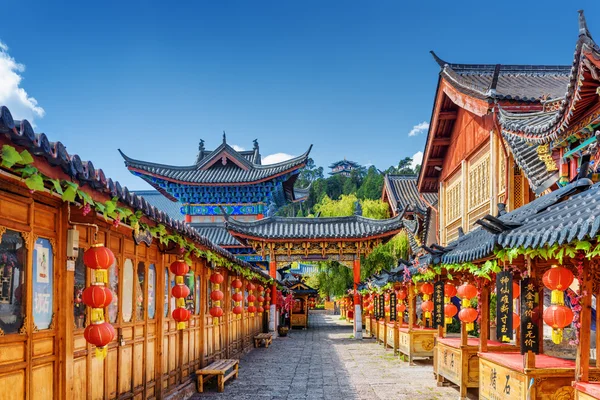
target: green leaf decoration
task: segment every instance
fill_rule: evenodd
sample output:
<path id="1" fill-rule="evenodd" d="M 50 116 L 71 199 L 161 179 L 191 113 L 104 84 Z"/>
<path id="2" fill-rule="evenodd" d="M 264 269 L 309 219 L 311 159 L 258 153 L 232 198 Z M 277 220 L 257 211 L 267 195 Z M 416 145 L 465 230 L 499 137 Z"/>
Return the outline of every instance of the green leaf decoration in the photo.
<path id="1" fill-rule="evenodd" d="M 94 204 L 94 202 L 90 195 L 87 193 L 79 189 L 77 189 L 77 196 L 82 200 L 84 204 L 90 204 L 90 205 Z"/>
<path id="2" fill-rule="evenodd" d="M 34 160 L 32 156 L 27 150 L 23 150 L 20 154 L 21 158 L 20 164 L 26 165 L 31 164 L 35 161 Z"/>
<path id="3" fill-rule="evenodd" d="M 586 241 L 578 241 L 577 243 L 576 241 L 576 245 L 575 249 L 577 250 L 580 250 L 589 251 L 592 245 L 590 242 Z"/>
<path id="4" fill-rule="evenodd" d="M 41 191 L 45 189 L 44 184 L 44 182 L 42 176 L 38 174 L 35 174 L 25 179 L 25 183 L 30 190 Z"/>
<path id="5" fill-rule="evenodd" d="M 63 194 L 63 190 L 61 186 L 60 181 L 56 179 L 50 179 L 48 180 L 52 183 L 54 191 L 58 194 L 61 195 Z"/>
<path id="6" fill-rule="evenodd" d="M 38 169 L 30 165 L 27 165 L 26 167 L 20 168 L 15 169 L 15 171 L 20 173 L 22 178 L 27 178 L 33 175 L 38 173 Z"/>
<path id="7" fill-rule="evenodd" d="M 62 196 L 62 200 L 65 201 L 70 202 L 74 202 L 76 197 L 77 191 L 76 187 L 71 186 L 69 185 L 63 192 Z"/>
<path id="8" fill-rule="evenodd" d="M 16 164 L 22 162 L 22 158 L 15 148 L 9 145 L 3 145 L 1 153 L 2 161 L 1 165 L 7 168 L 11 168 Z"/>

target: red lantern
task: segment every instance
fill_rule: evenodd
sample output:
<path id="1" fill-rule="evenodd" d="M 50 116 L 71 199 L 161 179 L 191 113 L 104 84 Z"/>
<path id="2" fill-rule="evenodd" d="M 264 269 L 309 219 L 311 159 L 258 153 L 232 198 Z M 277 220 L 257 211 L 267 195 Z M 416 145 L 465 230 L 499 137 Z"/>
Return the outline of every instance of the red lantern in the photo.
<path id="1" fill-rule="evenodd" d="M 235 289 L 240 289 L 242 286 L 242 282 L 241 280 L 236 278 L 236 279 L 233 280 L 231 286 Z"/>
<path id="2" fill-rule="evenodd" d="M 115 335 L 115 331 L 112 325 L 107 322 L 96 324 L 92 324 L 88 325 L 84 331 L 84 337 L 87 342 L 92 344 L 96 346 L 102 348 L 110 343 L 114 339 Z"/>
<path id="3" fill-rule="evenodd" d="M 513 299 L 517 299 L 520 295 L 520 287 L 518 282 L 515 282 L 513 279 L 513 285 L 512 283 L 513 289 Z"/>
<path id="4" fill-rule="evenodd" d="M 403 303 L 398 303 L 396 307 L 397 312 L 399 313 L 403 313 L 406 309 L 406 305 Z M 371 304 L 371 310 L 373 306 Z"/>
<path id="5" fill-rule="evenodd" d="M 552 305 L 545 309 L 543 315 L 544 322 L 548 325 L 553 328 L 552 335 L 552 339 L 554 343 L 558 344 L 562 343 L 563 333 L 562 329 L 571 324 L 573 320 L 573 314 L 572 310 L 568 307 L 563 305 Z"/>
<path id="6" fill-rule="evenodd" d="M 264 312 L 264 308 L 261 306 L 260 305 L 257 309 L 258 313 L 262 313 Z"/>
<path id="7" fill-rule="evenodd" d="M 448 303 L 444 305 L 445 324 L 451 324 L 452 322 L 452 318 L 457 314 L 458 310 L 456 306 L 452 303 Z"/>
<path id="8" fill-rule="evenodd" d="M 223 314 L 223 310 L 219 307 L 215 306 L 210 308 L 210 313 L 213 318 L 218 318 L 222 316 Z"/>
<path id="9" fill-rule="evenodd" d="M 252 305 L 248 306 L 248 312 L 251 313 L 255 313 L 256 311 L 256 307 Z"/>
<path id="10" fill-rule="evenodd" d="M 407 295 L 406 290 L 404 289 L 400 289 L 396 291 L 397 298 L 400 300 L 402 300 L 406 299 Z"/>
<path id="11" fill-rule="evenodd" d="M 476 297 L 478 293 L 477 289 L 474 285 L 467 283 L 465 283 L 458 287 L 457 292 L 458 297 L 464 300 L 470 300 L 475 297 Z"/>
<path id="12" fill-rule="evenodd" d="M 190 289 L 185 285 L 178 285 L 180 284 L 173 286 L 171 290 L 172 296 L 176 298 L 187 298 L 190 294 Z"/>
<path id="13" fill-rule="evenodd" d="M 232 300 L 235 302 L 241 302 L 243 300 L 243 296 L 241 292 L 237 292 L 232 295 Z"/>
<path id="14" fill-rule="evenodd" d="M 262 285 L 258 285 L 257 291 L 258 290 L 260 292 L 264 292 L 265 289 L 264 288 Z"/>
<path id="15" fill-rule="evenodd" d="M 224 295 L 222 291 L 218 290 L 213 290 L 211 293 L 211 300 L 215 301 L 219 301 L 223 299 Z"/>
<path id="16" fill-rule="evenodd" d="M 249 282 L 247 286 L 247 290 L 250 291 L 255 290 L 256 286 L 251 282 Z"/>
<path id="17" fill-rule="evenodd" d="M 573 273 L 565 267 L 559 266 L 552 266 L 543 276 L 542 280 L 544 285 L 551 290 L 556 290 L 565 291 L 573 283 L 574 277 Z"/>
<path id="18" fill-rule="evenodd" d="M 243 310 L 243 307 L 242 307 L 238 305 L 233 308 L 232 312 L 237 315 L 241 314 Z"/>
<path id="19" fill-rule="evenodd" d="M 456 287 L 452 284 L 446 283 L 444 286 L 444 296 L 448 298 L 451 298 L 457 295 L 457 291 Z"/>
<path id="20" fill-rule="evenodd" d="M 386 302 L 390 300 L 390 294 L 386 292 L 384 295 L 384 299 Z"/>
<path id="21" fill-rule="evenodd" d="M 520 317 L 518 313 L 513 312 L 513 330 L 517 330 L 519 328 L 520 324 Z"/>
<path id="22" fill-rule="evenodd" d="M 189 320 L 190 316 L 190 311 L 183 307 L 178 307 L 173 310 L 172 315 L 173 319 L 179 323 L 183 323 Z"/>
<path id="23" fill-rule="evenodd" d="M 258 296 L 257 300 L 258 300 L 259 303 L 263 303 L 265 299 L 264 298 L 263 296 Z"/>
<path id="24" fill-rule="evenodd" d="M 431 316 L 431 312 L 433 311 L 434 307 L 434 305 L 432 301 L 428 300 L 421 302 L 421 308 L 424 313 L 425 318 L 430 318 Z"/>
<path id="25" fill-rule="evenodd" d="M 189 266 L 182 260 L 178 260 L 173 262 L 170 266 L 170 270 L 174 275 L 178 276 L 182 276 L 186 275 L 189 271 Z"/>
<path id="26" fill-rule="evenodd" d="M 211 283 L 216 284 L 220 284 L 222 283 L 224 279 L 223 275 L 218 272 L 215 272 L 211 274 L 210 279 Z"/>
<path id="27" fill-rule="evenodd" d="M 432 284 L 428 282 L 425 282 L 421 287 L 421 292 L 425 295 L 429 295 L 433 294 L 434 288 Z"/>
<path id="28" fill-rule="evenodd" d="M 93 285 L 88 287 L 83 291 L 82 296 L 82 300 L 84 304 L 92 308 L 104 308 L 111 304 L 113 297 L 111 290 L 106 287 L 102 285 Z"/>
<path id="29" fill-rule="evenodd" d="M 115 257 L 113 253 L 110 249 L 106 247 L 102 244 L 94 244 L 88 249 L 84 252 L 83 259 L 84 264 L 89 268 L 94 269 L 107 269 L 112 266 L 115 261 Z"/>
<path id="30" fill-rule="evenodd" d="M 254 294 L 249 294 L 248 297 L 248 302 L 252 302 L 256 301 L 256 296 L 252 295 Z"/>
<path id="31" fill-rule="evenodd" d="M 478 314 L 477 310 L 473 308 L 469 307 L 465 308 L 462 308 L 458 314 L 459 318 L 461 321 L 466 323 L 466 327 L 467 331 L 472 331 L 474 328 L 474 322 L 477 320 Z"/>

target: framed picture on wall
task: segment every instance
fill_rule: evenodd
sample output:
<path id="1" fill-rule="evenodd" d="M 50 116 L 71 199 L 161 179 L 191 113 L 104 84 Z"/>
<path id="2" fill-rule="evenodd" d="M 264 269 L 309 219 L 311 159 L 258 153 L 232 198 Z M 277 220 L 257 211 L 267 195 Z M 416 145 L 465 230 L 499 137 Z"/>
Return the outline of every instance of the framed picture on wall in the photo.
<path id="1" fill-rule="evenodd" d="M 33 254 L 33 317 L 36 327 L 40 330 L 49 329 L 52 320 L 53 310 L 53 255 L 51 244 L 49 240 L 44 238 L 38 238 L 35 243 Z"/>

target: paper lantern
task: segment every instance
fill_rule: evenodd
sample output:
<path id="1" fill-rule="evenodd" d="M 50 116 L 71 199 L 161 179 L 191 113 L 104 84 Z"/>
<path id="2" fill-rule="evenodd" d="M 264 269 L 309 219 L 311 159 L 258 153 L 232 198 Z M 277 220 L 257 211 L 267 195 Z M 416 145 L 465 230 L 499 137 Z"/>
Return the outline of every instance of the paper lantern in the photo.
<path id="1" fill-rule="evenodd" d="M 264 288 L 262 285 L 258 285 L 257 289 L 259 293 L 260 292 L 264 292 L 265 289 Z"/>
<path id="2" fill-rule="evenodd" d="M 384 299 L 386 302 L 390 300 L 390 294 L 386 292 L 384 295 Z"/>
<path id="3" fill-rule="evenodd" d="M 552 266 L 543 276 L 542 280 L 545 287 L 551 290 L 551 304 L 564 305 L 564 292 L 573 282 L 574 278 L 573 273 L 566 268 L 561 266 Z"/>
<path id="4" fill-rule="evenodd" d="M 513 299 L 515 299 L 519 298 L 520 294 L 520 288 L 519 283 L 513 280 L 512 287 L 513 285 Z"/>
<path id="5" fill-rule="evenodd" d="M 242 313 L 243 311 L 243 307 L 242 307 L 238 305 L 239 306 L 235 306 L 232 311 L 234 315 L 235 314 L 238 315 Z"/>
<path id="6" fill-rule="evenodd" d="M 458 309 L 455 305 L 451 303 L 448 303 L 444 305 L 445 324 L 451 324 L 452 322 L 453 317 L 458 313 Z"/>
<path id="7" fill-rule="evenodd" d="M 474 322 L 477 320 L 478 314 L 477 310 L 471 307 L 467 307 L 461 309 L 458 315 L 460 320 L 465 323 L 466 323 L 466 327 L 467 331 L 472 331 L 474 328 Z"/>
<path id="8" fill-rule="evenodd" d="M 457 295 L 457 288 L 452 284 L 446 283 L 444 286 L 444 296 L 448 298 L 451 298 Z"/>
<path id="9" fill-rule="evenodd" d="M 257 309 L 258 313 L 262 313 L 264 312 L 264 308 L 262 306 L 258 306 L 258 307 Z"/>
<path id="10" fill-rule="evenodd" d="M 186 298 L 190 295 L 190 290 L 186 285 L 180 284 L 176 284 L 178 285 L 173 286 L 171 290 L 171 292 L 172 296 L 178 299 L 181 298 L 185 299 Z"/>
<path id="11" fill-rule="evenodd" d="M 254 294 L 249 294 L 248 297 L 248 302 L 252 302 L 256 301 L 256 296 L 252 295 Z"/>
<path id="12" fill-rule="evenodd" d="M 115 261 L 115 257 L 113 253 L 110 249 L 106 247 L 102 244 L 94 244 L 88 249 L 84 252 L 83 259 L 85 266 L 92 269 L 96 269 L 105 270 L 112 266 Z"/>
<path id="13" fill-rule="evenodd" d="M 423 283 L 421 287 L 421 292 L 425 295 L 429 295 L 433 294 L 434 288 L 432 284 L 428 282 L 424 283 Z"/>
<path id="14" fill-rule="evenodd" d="M 210 282 L 216 285 L 217 285 L 221 284 L 224 280 L 224 279 L 223 275 L 218 272 L 213 272 L 210 277 Z"/>
<path id="15" fill-rule="evenodd" d="M 235 302 L 241 302 L 243 300 L 243 296 L 241 292 L 237 292 L 232 295 L 232 300 Z"/>
<path id="16" fill-rule="evenodd" d="M 172 315 L 173 319 L 177 322 L 178 325 L 182 323 L 184 327 L 185 326 L 185 322 L 189 320 L 191 314 L 190 311 L 183 307 L 178 307 L 173 310 Z M 183 329 L 183 327 L 179 328 L 178 326 L 178 329 Z"/>
<path id="17" fill-rule="evenodd" d="M 235 289 L 240 289 L 242 286 L 242 282 L 241 280 L 236 278 L 236 279 L 233 280 L 231 286 Z"/>
<path id="18" fill-rule="evenodd" d="M 211 293 L 211 300 L 215 301 L 219 301 L 223 299 L 224 297 L 224 295 L 222 291 L 218 290 L 213 290 Z"/>
<path id="19" fill-rule="evenodd" d="M 256 311 L 256 307 L 252 305 L 248 306 L 248 312 L 251 313 L 255 313 Z"/>
<path id="20" fill-rule="evenodd" d="M 259 303 L 263 303 L 265 299 L 263 296 L 258 296 L 257 300 Z"/>
<path id="21" fill-rule="evenodd" d="M 111 304 L 113 297 L 112 293 L 110 289 L 102 285 L 91 285 L 84 290 L 81 297 L 84 304 L 92 308 L 103 308 L 107 307 Z"/>
<path id="22" fill-rule="evenodd" d="M 407 293 L 405 289 L 400 289 L 396 291 L 396 295 L 398 299 L 402 300 L 406 299 L 407 295 Z"/>
<path id="23" fill-rule="evenodd" d="M 249 282 L 247 286 L 248 291 L 250 291 L 255 290 L 256 286 L 251 282 Z"/>
<path id="24" fill-rule="evenodd" d="M 403 303 L 398 303 L 396 307 L 397 313 L 403 313 L 406 309 L 406 305 Z"/>
<path id="25" fill-rule="evenodd" d="M 434 307 L 434 305 L 432 301 L 428 300 L 421 302 L 421 309 L 424 313 L 424 317 L 426 318 L 430 318 L 431 316 L 431 312 L 433 311 Z"/>
<path id="26" fill-rule="evenodd" d="M 209 311 L 212 317 L 216 319 L 217 318 L 221 317 L 223 315 L 223 311 L 220 307 L 214 306 L 212 307 L 211 307 Z"/>
<path id="27" fill-rule="evenodd" d="M 570 308 L 566 306 L 562 305 L 552 305 L 545 309 L 543 315 L 544 322 L 552 328 L 552 339 L 554 343 L 559 344 L 562 342 L 563 336 L 563 328 L 564 328 L 572 323 L 574 314 Z"/>
<path id="28" fill-rule="evenodd" d="M 97 357 L 103 359 L 106 355 L 107 352 L 106 347 L 115 337 L 115 332 L 114 328 L 110 323 L 106 322 L 101 323 L 88 325 L 84 331 L 84 337 L 87 342 L 92 344 L 96 346 L 95 352 Z"/>
<path id="29" fill-rule="evenodd" d="M 182 260 L 178 260 L 173 262 L 170 266 L 170 270 L 174 275 L 178 276 L 182 276 L 186 275 L 189 271 L 189 266 Z"/>

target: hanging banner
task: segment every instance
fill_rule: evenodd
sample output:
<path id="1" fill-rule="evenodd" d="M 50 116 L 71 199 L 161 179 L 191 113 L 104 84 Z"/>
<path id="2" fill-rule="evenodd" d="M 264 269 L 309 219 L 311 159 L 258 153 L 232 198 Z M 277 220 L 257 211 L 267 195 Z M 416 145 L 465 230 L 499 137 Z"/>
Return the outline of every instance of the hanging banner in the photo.
<path id="1" fill-rule="evenodd" d="M 496 290 L 497 298 L 496 302 L 497 330 L 497 338 L 504 343 L 509 343 L 513 337 L 513 283 L 513 274 L 509 271 L 500 271 L 496 277 Z"/>
<path id="2" fill-rule="evenodd" d="M 384 295 L 382 294 L 380 295 L 379 296 L 379 318 L 385 318 L 385 302 Z"/>
<path id="3" fill-rule="evenodd" d="M 445 319 L 444 310 L 444 282 L 440 280 L 441 281 L 434 282 L 434 286 L 433 301 L 434 305 L 432 322 L 433 320 L 433 327 L 436 328 L 444 325 L 444 317 Z"/>
<path id="4" fill-rule="evenodd" d="M 396 294 L 392 292 L 390 295 L 390 321 L 396 321 L 397 317 L 397 312 L 396 308 L 397 302 Z"/>
<path id="5" fill-rule="evenodd" d="M 379 296 L 375 295 L 373 295 L 373 314 L 375 318 L 375 319 L 379 319 Z"/>
<path id="6" fill-rule="evenodd" d="M 521 316 L 521 323 L 520 327 L 521 341 L 520 348 L 521 354 L 531 351 L 537 355 L 539 352 L 539 315 L 539 292 L 534 280 L 530 278 L 524 278 L 521 283 L 521 308 L 520 312 Z"/>

